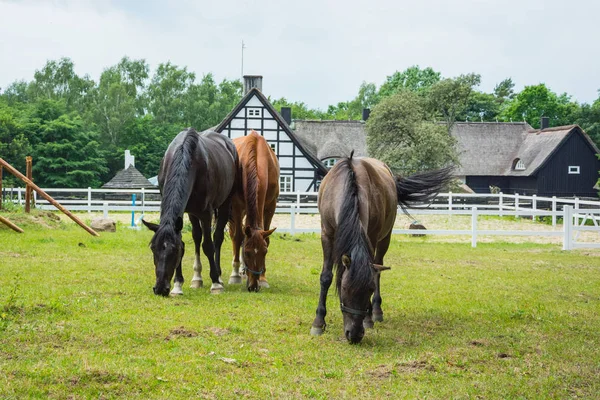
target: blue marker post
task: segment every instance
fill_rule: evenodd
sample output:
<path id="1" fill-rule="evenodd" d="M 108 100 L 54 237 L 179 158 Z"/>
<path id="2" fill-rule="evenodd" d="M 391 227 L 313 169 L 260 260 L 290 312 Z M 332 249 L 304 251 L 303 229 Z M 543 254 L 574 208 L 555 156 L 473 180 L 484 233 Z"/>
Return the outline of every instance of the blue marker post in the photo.
<path id="1" fill-rule="evenodd" d="M 135 228 L 135 212 L 136 198 L 136 194 L 132 194 L 132 203 L 131 222 L 131 228 Z"/>

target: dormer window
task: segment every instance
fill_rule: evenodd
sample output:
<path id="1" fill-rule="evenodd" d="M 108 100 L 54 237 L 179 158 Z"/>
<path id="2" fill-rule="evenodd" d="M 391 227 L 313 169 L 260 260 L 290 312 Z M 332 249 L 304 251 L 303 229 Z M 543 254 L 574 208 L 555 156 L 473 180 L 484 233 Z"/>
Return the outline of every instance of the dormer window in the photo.
<path id="1" fill-rule="evenodd" d="M 337 161 L 337 159 L 335 158 L 329 158 L 324 160 L 323 161 L 324 165 L 328 168 L 330 168 L 334 166 Z"/>
<path id="2" fill-rule="evenodd" d="M 525 170 L 526 168 L 524 162 L 520 159 L 518 158 L 513 161 L 513 169 L 518 171 L 521 170 Z"/>

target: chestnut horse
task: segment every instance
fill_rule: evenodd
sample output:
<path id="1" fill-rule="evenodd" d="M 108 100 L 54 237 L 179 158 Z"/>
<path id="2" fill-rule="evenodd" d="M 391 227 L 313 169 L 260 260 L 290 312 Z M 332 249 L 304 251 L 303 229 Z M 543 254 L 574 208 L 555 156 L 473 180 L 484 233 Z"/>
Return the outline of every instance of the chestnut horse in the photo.
<path id="1" fill-rule="evenodd" d="M 224 228 L 228 221 L 232 198 L 239 169 L 237 152 L 233 143 L 229 138 L 219 133 L 208 131 L 199 134 L 192 128 L 179 133 L 173 140 L 166 151 L 161 163 L 158 180 L 162 195 L 161 206 L 160 225 L 142 221 L 149 229 L 155 232 L 151 241 L 151 248 L 154 258 L 156 283 L 153 289 L 155 294 L 169 296 L 171 280 L 175 273 L 175 285 L 171 294 L 182 294 L 182 285 L 184 281 L 181 269 L 181 262 L 184 252 L 184 244 L 181 233 L 183 226 L 183 215 L 186 211 L 192 224 L 192 234 L 195 244 L 194 276 L 191 287 L 196 288 L 202 287 L 201 266 L 199 254 L 200 242 L 210 265 L 211 293 L 219 293 L 223 291 L 223 286 L 221 281 L 220 252 L 224 236 Z M 214 243 L 211 237 L 211 225 L 214 214 L 217 220 L 214 235 Z"/>
<path id="2" fill-rule="evenodd" d="M 233 267 L 229 282 L 231 284 L 241 283 L 240 268 L 240 248 L 243 244 L 242 257 L 247 277 L 247 291 L 257 291 L 262 287 L 269 287 L 265 274 L 266 272 L 265 259 L 269 244 L 269 237 L 276 228 L 270 229 L 270 225 L 274 214 L 279 194 L 279 165 L 276 155 L 264 138 L 254 131 L 246 136 L 233 139 L 238 152 L 241 172 L 241 183 L 233 197 L 233 203 L 229 226 L 233 249 Z M 245 215 L 245 223 L 242 223 Z"/>
<path id="3" fill-rule="evenodd" d="M 427 201 L 434 197 L 450 179 L 452 168 L 417 174 L 406 178 L 395 177 L 383 162 L 370 158 L 353 158 L 351 153 L 349 158 L 340 161 L 330 170 L 321 183 L 318 200 L 318 206 L 321 218 L 321 237 L 324 261 L 320 281 L 321 287 L 318 307 L 311 331 L 312 335 L 321 335 L 325 329 L 326 304 L 327 292 L 332 282 L 334 265 L 336 270 L 336 287 L 343 317 L 345 337 L 352 343 L 359 343 L 364 335 L 364 327 L 373 328 L 373 321 L 383 321 L 382 300 L 380 290 L 380 273 L 390 267 L 383 267 L 384 257 L 388 249 L 399 204 L 404 209 L 409 203 Z"/>

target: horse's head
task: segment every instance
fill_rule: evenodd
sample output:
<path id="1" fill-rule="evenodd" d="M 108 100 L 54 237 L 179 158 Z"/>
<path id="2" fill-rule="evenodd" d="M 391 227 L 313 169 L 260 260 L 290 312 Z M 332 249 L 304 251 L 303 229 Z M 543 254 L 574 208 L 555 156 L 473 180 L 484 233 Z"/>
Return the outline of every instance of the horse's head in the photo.
<path id="1" fill-rule="evenodd" d="M 183 227 L 183 220 L 179 216 L 175 222 L 175 226 L 167 224 L 160 225 L 147 222 L 142 219 L 143 224 L 149 229 L 154 232 L 150 245 L 153 255 L 155 268 L 156 282 L 153 290 L 156 295 L 168 296 L 170 292 L 170 285 L 176 268 L 180 264 L 184 254 L 184 244 L 182 240 L 181 232 Z"/>
<path id="2" fill-rule="evenodd" d="M 249 226 L 246 226 L 244 230 L 245 239 L 243 246 L 243 258 L 246 269 L 248 291 L 257 291 L 260 289 L 259 284 L 259 278 L 265 271 L 265 260 L 269 244 L 269 236 L 274 232 L 276 228 L 271 229 L 266 231 L 258 229 L 253 229 Z"/>
<path id="3" fill-rule="evenodd" d="M 368 274 L 362 275 L 360 279 L 353 269 L 357 269 L 365 266 L 353 265 L 349 255 L 343 255 L 342 259 L 341 280 L 339 287 L 340 303 L 343 316 L 345 335 L 348 341 L 354 344 L 359 343 L 362 339 L 364 335 L 364 329 L 363 322 L 365 317 L 371 313 L 371 298 L 376 288 L 376 276 L 382 271 L 391 268 L 368 262 Z"/>

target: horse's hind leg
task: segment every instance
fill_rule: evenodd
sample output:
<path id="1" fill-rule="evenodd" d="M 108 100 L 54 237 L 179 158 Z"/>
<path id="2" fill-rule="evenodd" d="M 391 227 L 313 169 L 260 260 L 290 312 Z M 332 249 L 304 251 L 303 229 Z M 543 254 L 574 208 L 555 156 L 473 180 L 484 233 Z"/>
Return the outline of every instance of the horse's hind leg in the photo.
<path id="1" fill-rule="evenodd" d="M 218 294 L 223 292 L 224 288 L 220 281 L 220 272 L 215 262 L 214 256 L 215 254 L 215 247 L 211 235 L 212 211 L 207 211 L 201 215 L 200 221 L 202 227 L 203 237 L 202 248 L 204 253 L 208 259 L 210 266 L 210 275 L 212 282 L 210 292 L 213 294 Z"/>
<path id="2" fill-rule="evenodd" d="M 189 218 L 192 225 L 192 234 L 194 241 L 195 250 L 194 273 L 190 287 L 195 288 L 199 288 L 203 287 L 203 282 L 201 274 L 202 270 L 202 266 L 200 258 L 200 245 L 202 241 L 202 230 L 199 219 L 189 213 Z"/>
<path id="3" fill-rule="evenodd" d="M 316 316 L 314 320 L 310 331 L 311 335 L 320 335 L 324 332 L 326 327 L 325 318 L 327 312 L 326 309 L 326 300 L 328 291 L 333 279 L 333 239 L 322 233 L 321 238 L 324 258 L 323 267 L 320 277 L 320 290 L 319 303 L 316 312 Z"/>
<path id="4" fill-rule="evenodd" d="M 381 308 L 382 300 L 380 290 L 380 277 L 381 273 L 377 273 L 375 279 L 376 286 L 372 301 L 372 321 L 379 322 L 383 321 L 383 312 Z M 383 265 L 383 259 L 389 247 L 390 242 L 391 238 L 391 231 L 384 239 L 379 242 L 376 247 L 375 258 L 374 260 L 375 264 Z"/>
<path id="5" fill-rule="evenodd" d="M 227 200 L 217 211 L 217 220 L 215 229 L 214 233 L 215 255 L 215 260 L 219 275 L 219 280 L 221 284 L 222 282 L 221 277 L 222 273 L 220 260 L 221 258 L 220 256 L 222 244 L 224 240 L 224 229 L 229 219 L 229 215 L 231 207 L 231 201 Z"/>

